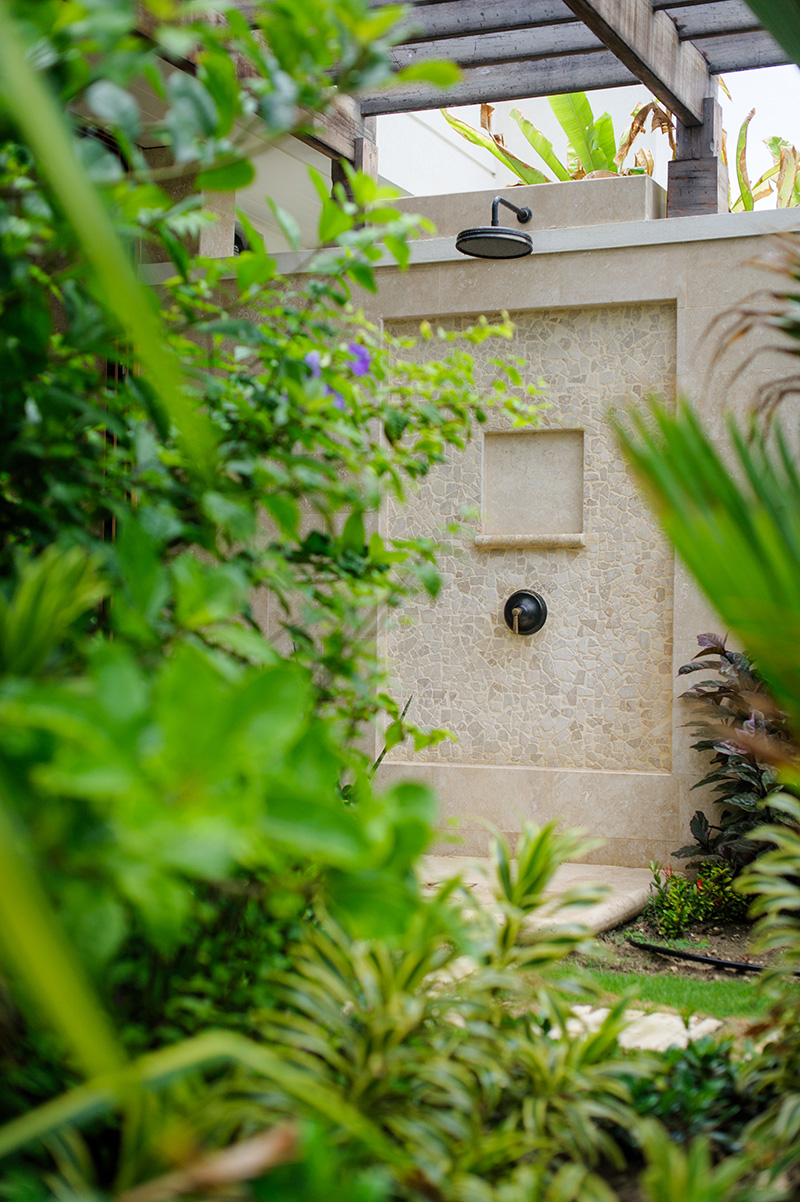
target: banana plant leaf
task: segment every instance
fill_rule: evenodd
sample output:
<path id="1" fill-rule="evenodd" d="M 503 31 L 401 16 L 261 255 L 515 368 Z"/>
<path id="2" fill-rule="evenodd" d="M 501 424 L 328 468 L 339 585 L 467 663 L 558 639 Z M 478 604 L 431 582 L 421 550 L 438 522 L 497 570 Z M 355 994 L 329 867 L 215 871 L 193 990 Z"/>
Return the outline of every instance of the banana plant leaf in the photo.
<path id="1" fill-rule="evenodd" d="M 523 161 L 500 145 L 492 135 L 481 130 L 477 130 L 444 110 L 440 111 L 449 125 L 468 141 L 489 151 L 521 180 L 528 184 L 552 182 L 544 173 Z"/>
<path id="2" fill-rule="evenodd" d="M 782 147 L 780 152 L 779 169 L 777 181 L 777 208 L 790 207 L 796 204 L 795 193 L 798 170 L 798 156 L 793 147 Z"/>
<path id="3" fill-rule="evenodd" d="M 615 161 L 616 151 L 615 135 L 611 115 L 606 112 L 596 119 L 594 124 L 596 138 L 601 152 L 605 159 L 604 169 L 616 172 L 617 166 Z"/>
<path id="4" fill-rule="evenodd" d="M 586 174 L 599 170 L 609 169 L 608 160 L 600 146 L 591 107 L 585 93 L 569 93 L 548 98 L 551 108 L 568 139 Z M 611 158 L 612 164 L 614 156 L 612 151 Z"/>
<path id="5" fill-rule="evenodd" d="M 791 450 L 777 419 L 771 424 L 769 436 L 745 432 L 731 419 L 728 424 L 728 445 L 720 452 L 715 448 L 690 406 L 682 403 L 674 416 L 662 406 L 653 403 L 651 417 L 634 412 L 625 420 L 613 419 L 619 442 L 662 524 L 697 581 L 728 627 L 742 642 L 773 689 L 777 702 L 789 713 L 796 733 L 800 731 L 800 476 Z M 724 465 L 733 463 L 733 473 Z"/>
<path id="6" fill-rule="evenodd" d="M 754 206 L 753 194 L 747 170 L 746 160 L 748 127 L 755 114 L 755 109 L 752 109 L 741 126 L 737 143 L 736 168 L 740 191 L 741 206 L 746 210 L 752 210 Z"/>
<path id="7" fill-rule="evenodd" d="M 519 109 L 514 108 L 509 116 L 516 122 L 526 139 L 554 174 L 558 180 L 567 181 L 571 178 L 568 170 L 555 154 L 552 144 L 541 131 L 523 116 Z"/>

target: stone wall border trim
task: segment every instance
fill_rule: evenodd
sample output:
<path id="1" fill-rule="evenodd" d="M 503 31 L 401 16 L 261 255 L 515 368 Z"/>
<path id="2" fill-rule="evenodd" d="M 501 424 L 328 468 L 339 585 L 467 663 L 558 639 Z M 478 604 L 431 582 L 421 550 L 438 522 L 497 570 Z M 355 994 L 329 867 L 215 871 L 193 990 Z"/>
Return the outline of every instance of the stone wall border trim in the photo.
<path id="1" fill-rule="evenodd" d="M 533 548 L 578 550 L 586 547 L 586 536 L 582 533 L 571 533 L 546 535 L 526 534 L 499 534 L 485 533 L 474 536 L 474 545 L 477 550 L 496 550 Z"/>

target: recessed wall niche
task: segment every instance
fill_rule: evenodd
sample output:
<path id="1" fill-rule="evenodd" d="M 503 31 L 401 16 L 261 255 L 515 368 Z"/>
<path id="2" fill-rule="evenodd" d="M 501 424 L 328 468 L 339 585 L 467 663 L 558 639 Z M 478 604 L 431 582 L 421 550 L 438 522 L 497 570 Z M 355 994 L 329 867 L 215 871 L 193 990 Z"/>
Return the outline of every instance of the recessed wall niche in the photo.
<path id="1" fill-rule="evenodd" d="M 585 545 L 583 524 L 584 464 L 584 435 L 582 429 L 494 432 L 483 435 L 483 531 L 475 540 L 477 547 L 581 547 Z"/>

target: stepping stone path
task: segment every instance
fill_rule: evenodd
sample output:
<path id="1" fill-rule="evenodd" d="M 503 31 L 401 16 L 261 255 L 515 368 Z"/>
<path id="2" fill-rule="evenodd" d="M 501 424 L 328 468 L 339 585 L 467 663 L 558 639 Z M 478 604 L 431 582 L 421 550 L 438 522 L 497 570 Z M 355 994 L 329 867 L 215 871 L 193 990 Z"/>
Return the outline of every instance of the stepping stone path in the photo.
<path id="1" fill-rule="evenodd" d="M 722 1024 L 716 1019 L 691 1016 L 687 1025 L 679 1015 L 669 1012 L 649 1012 L 627 1010 L 628 1025 L 620 1034 L 618 1042 L 621 1047 L 655 1051 L 664 1051 L 673 1046 L 684 1048 L 690 1043 L 720 1028 Z M 572 1008 L 573 1018 L 567 1021 L 567 1030 L 574 1035 L 589 1034 L 598 1029 L 610 1012 L 605 1008 L 596 1008 L 586 1005 L 577 1005 Z"/>
<path id="2" fill-rule="evenodd" d="M 554 920 L 582 924 L 595 934 L 615 927 L 641 913 L 649 897 L 651 878 L 650 869 L 634 869 L 615 866 L 566 863 L 558 869 L 546 894 L 552 901 L 551 908 L 536 919 L 536 925 L 552 924 Z M 687 1023 L 676 1013 L 628 1010 L 628 1025 L 618 1039 L 621 1047 L 663 1052 L 672 1046 L 684 1047 L 721 1027 L 719 1020 L 692 1016 Z M 488 859 L 450 855 L 424 857 L 421 870 L 421 882 L 424 893 L 433 893 L 446 880 L 458 874 L 481 907 L 500 914 L 492 889 L 492 865 Z M 558 908 L 558 899 L 568 891 L 580 885 L 605 885 L 609 892 L 604 901 L 585 907 Z M 567 1029 L 573 1034 L 590 1033 L 599 1028 L 609 1012 L 607 1008 L 575 1005 Z M 468 975 L 471 967 L 467 957 L 461 957 L 461 964 L 450 966 L 453 977 Z"/>

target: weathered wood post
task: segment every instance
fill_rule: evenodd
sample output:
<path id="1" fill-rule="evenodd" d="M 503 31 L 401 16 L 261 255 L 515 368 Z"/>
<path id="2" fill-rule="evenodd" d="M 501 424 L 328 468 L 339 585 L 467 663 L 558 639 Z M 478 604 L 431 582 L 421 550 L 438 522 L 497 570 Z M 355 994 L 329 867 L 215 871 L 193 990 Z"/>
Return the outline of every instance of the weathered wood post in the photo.
<path id="1" fill-rule="evenodd" d="M 724 213 L 728 211 L 728 170 L 722 159 L 722 112 L 715 94 L 703 99 L 703 124 L 686 126 L 677 118 L 677 157 L 668 164 L 668 184 L 667 217 L 692 216 L 713 213 Z"/>

